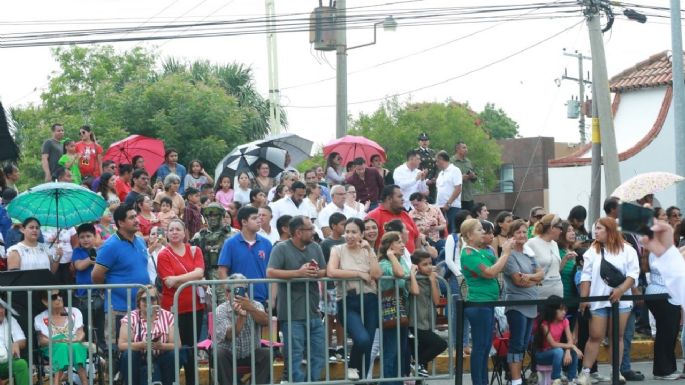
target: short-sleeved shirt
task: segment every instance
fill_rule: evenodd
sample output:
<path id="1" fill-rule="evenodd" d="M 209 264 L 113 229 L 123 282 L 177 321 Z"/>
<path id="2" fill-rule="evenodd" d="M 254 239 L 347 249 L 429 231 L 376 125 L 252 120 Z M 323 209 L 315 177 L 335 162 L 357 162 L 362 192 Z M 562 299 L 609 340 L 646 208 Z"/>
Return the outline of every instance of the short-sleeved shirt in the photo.
<path id="1" fill-rule="evenodd" d="M 385 233 L 384 228 L 384 224 L 395 219 L 400 219 L 408 231 L 408 239 L 406 246 L 410 253 L 413 253 L 416 247 L 415 244 L 415 240 L 419 235 L 418 229 L 414 221 L 406 211 L 402 210 L 399 214 L 395 214 L 388 210 L 382 205 L 381 205 L 367 214 L 366 219 L 372 218 L 377 222 L 379 234 L 376 243 L 376 247 L 379 247 L 380 241 Z"/>
<path id="2" fill-rule="evenodd" d="M 82 180 L 78 162 L 74 162 L 69 168 L 72 178 L 72 182 L 76 184 L 80 185 Z M 58 163 L 60 166 L 65 167 L 67 163 L 71 162 L 74 156 L 65 154 L 59 158 Z"/>
<path id="3" fill-rule="evenodd" d="M 407 293 L 406 291 L 407 279 L 409 278 L 410 268 L 406 262 L 404 258 L 399 257 L 398 260 L 404 272 L 403 275 L 405 279 L 399 279 L 395 280 L 400 290 L 400 294 L 406 297 Z M 379 261 L 379 265 L 382 272 L 382 276 L 387 277 L 395 277 L 392 268 L 392 264 L 390 260 L 386 258 Z M 395 285 L 394 281 L 390 279 L 380 279 L 380 291 L 385 291 L 389 289 L 394 289 Z"/>
<path id="4" fill-rule="evenodd" d="M 62 248 L 63 254 L 60 263 L 63 264 L 70 263 L 72 259 L 73 248 L 71 242 L 72 237 L 78 233 L 74 227 L 66 229 L 58 229 L 53 227 L 43 226 L 42 230 L 46 243 L 51 248 L 51 255 L 54 255 L 58 246 Z M 55 238 L 59 233 L 59 238 L 55 242 Z"/>
<path id="5" fill-rule="evenodd" d="M 462 173 L 459 168 L 451 164 L 439 172 L 436 181 L 437 194 L 436 201 L 436 206 L 441 207 L 447 204 L 452 194 L 457 187 L 462 185 Z M 460 208 L 463 194 L 463 190 L 450 205 L 450 207 Z"/>
<path id="6" fill-rule="evenodd" d="M 197 268 L 205 270 L 204 259 L 201 248 L 185 244 L 185 251 L 183 255 L 176 254 L 170 247 L 166 247 L 161 250 L 157 257 L 157 274 L 163 281 L 166 277 L 183 275 L 191 272 Z M 202 309 L 204 306 L 197 295 L 196 287 L 188 286 L 180 294 L 178 300 L 178 310 L 179 314 L 183 314 Z M 170 288 L 163 284 L 161 306 L 165 309 L 171 311 L 176 288 Z M 196 307 L 193 309 L 193 296 L 196 296 L 195 301 Z"/>
<path id="7" fill-rule="evenodd" d="M 534 274 L 538 267 L 534 257 L 515 250 L 512 250 L 505 266 L 504 271 L 505 293 L 505 300 L 519 300 L 538 299 L 538 291 L 537 286 L 527 287 L 520 287 L 515 285 L 510 275 L 519 273 L 526 274 Z M 505 311 L 518 311 L 527 318 L 535 318 L 537 315 L 537 305 L 518 305 L 516 306 L 507 306 Z"/>
<path id="8" fill-rule="evenodd" d="M 98 156 L 102 154 L 103 150 L 101 146 L 94 142 L 86 143 L 82 141 L 76 142 L 76 151 L 82 155 L 81 159 L 79 162 L 79 168 L 82 176 L 100 176 L 100 171 L 97 160 Z"/>
<path id="9" fill-rule="evenodd" d="M 108 284 L 135 284 L 146 285 L 150 283 L 147 271 L 148 259 L 148 254 L 145 242 L 141 237 L 135 236 L 133 242 L 126 240 L 118 232 L 106 240 L 98 251 L 96 263 L 103 266 L 108 270 L 105 275 L 105 282 Z M 111 306 L 107 303 L 109 295 L 105 299 L 105 309 L 111 308 L 116 311 L 127 311 L 127 292 L 129 289 L 123 288 L 118 289 L 112 289 L 111 298 Z M 136 304 L 135 299 L 138 288 L 134 287 L 130 289 L 130 304 L 131 308 L 135 308 Z"/>
<path id="10" fill-rule="evenodd" d="M 93 264 L 84 270 L 75 269 L 75 283 L 78 285 L 88 285 L 92 284 L 92 278 L 91 274 L 94 267 Z M 82 260 L 89 259 L 89 250 L 82 247 L 78 247 L 73 250 L 72 258 L 72 262 L 76 262 Z M 77 289 L 75 293 L 76 297 L 83 297 L 87 296 L 87 289 Z"/>
<path id="11" fill-rule="evenodd" d="M 322 241 L 320 245 L 322 250 L 325 261 L 328 263 L 330 258 L 331 249 L 335 246 L 343 244 L 347 241 L 342 237 L 336 240 L 331 238 L 326 238 Z M 327 287 L 329 289 L 335 288 L 335 282 L 328 282 Z"/>
<path id="12" fill-rule="evenodd" d="M 187 172 L 185 167 L 180 164 L 176 164 L 175 169 L 175 174 L 180 178 L 180 184 L 178 189 L 178 193 L 182 195 L 184 193 L 185 189 L 184 183 Z M 169 174 L 173 173 L 167 163 L 163 163 L 156 172 L 156 177 L 163 181 Z"/>
<path id="13" fill-rule="evenodd" d="M 182 182 L 184 187 L 184 190 L 189 188 L 190 187 L 196 188 L 199 192 L 201 190 L 202 186 L 209 183 L 209 182 L 208 178 L 204 175 L 200 175 L 199 178 L 195 178 L 192 174 L 187 174 Z"/>
<path id="14" fill-rule="evenodd" d="M 230 274 L 237 273 L 243 274 L 247 279 L 262 279 L 266 278 L 266 271 L 272 251 L 272 245 L 270 241 L 257 233 L 255 243 L 251 245 L 246 241 L 241 232 L 225 241 L 219 256 L 218 265 L 226 267 Z M 253 285 L 253 291 L 254 299 L 260 302 L 265 302 L 268 298 L 268 285 L 264 283 Z"/>
<path id="15" fill-rule="evenodd" d="M 462 272 L 468 288 L 468 301 L 480 302 L 497 300 L 499 295 L 499 285 L 496 278 L 486 278 L 482 276 L 482 272 L 496 263 L 496 257 L 484 249 L 479 250 L 469 246 L 465 246 L 461 252 L 461 261 Z"/>
<path id="16" fill-rule="evenodd" d="M 116 193 L 120 200 L 121 201 L 125 201 L 127 196 L 128 196 L 132 189 L 131 185 L 121 178 L 117 178 L 115 182 L 115 189 Z"/>
<path id="17" fill-rule="evenodd" d="M 462 188 L 461 201 L 472 201 L 474 198 L 474 181 L 470 180 L 465 180 L 467 181 L 463 181 Z M 460 169 L 462 175 L 467 174 L 469 170 L 473 170 L 473 165 L 470 159 L 466 158 L 462 160 L 455 157 L 454 156 L 453 161 L 454 165 Z"/>
<path id="18" fill-rule="evenodd" d="M 569 326 L 569 321 L 566 317 L 560 322 L 553 322 L 551 325 L 546 322 L 548 321 L 543 321 L 542 324 L 547 327 L 551 336 L 553 340 L 557 342 L 561 342 L 562 337 L 564 333 L 565 328 Z M 543 350 L 547 350 L 551 348 L 551 346 L 545 337 L 543 344 Z"/>
<path id="19" fill-rule="evenodd" d="M 64 310 L 71 318 L 71 322 L 65 320 L 65 325 L 52 325 L 52 331 L 49 329 L 51 325 L 48 310 L 46 310 L 34 317 L 34 329 L 47 337 L 52 336 L 53 339 L 61 339 L 60 335 L 65 335 L 64 331 L 74 333 L 80 328 L 83 327 L 83 319 L 81 311 L 77 308 L 74 307 L 70 308 L 65 306 Z M 71 330 L 69 330 L 69 326 L 71 326 Z"/>
<path id="20" fill-rule="evenodd" d="M 41 154 L 48 154 L 48 162 L 49 170 L 52 175 L 59 165 L 58 162 L 60 158 L 63 154 L 63 148 L 62 144 L 58 141 L 52 138 L 51 138 L 43 142 L 41 150 Z"/>
<path id="21" fill-rule="evenodd" d="M 0 343 L 4 344 L 8 351 L 11 352 L 11 346 L 10 342 L 16 342 L 26 340 L 25 335 L 17 320 L 11 316 L 7 315 L 6 316 L 2 323 L 0 323 Z M 7 329 L 11 329 L 11 339 L 7 338 L 5 334 Z M 10 324 L 6 326 L 6 322 L 9 320 Z"/>
<path id="22" fill-rule="evenodd" d="M 308 283 L 293 283 L 290 287 L 290 296 L 288 299 L 287 287 L 286 283 L 278 283 L 277 307 L 278 319 L 283 321 L 292 320 L 305 320 L 307 316 L 307 305 L 309 308 L 310 317 L 315 317 L 319 315 L 319 303 L 320 299 L 318 286 L 317 282 L 314 280 Z M 287 241 L 281 242 L 274 246 L 269 262 L 268 267 L 273 269 L 284 270 L 298 270 L 304 264 L 313 260 L 317 262 L 320 269 L 326 269 L 326 264 L 320 246 L 313 242 L 306 245 L 304 251 L 298 248 L 292 243 L 292 239 Z M 291 304 L 291 317 L 288 319 L 288 312 L 287 303 L 289 300 Z M 306 297 L 308 289 L 308 303 Z"/>
<path id="23" fill-rule="evenodd" d="M 419 288 L 419 294 L 410 296 L 409 316 L 412 328 L 415 324 L 419 330 L 432 330 L 432 325 L 431 320 L 436 318 L 436 314 L 434 304 L 431 295 L 431 290 L 432 290 L 430 281 L 426 276 L 417 274 L 417 281 Z M 414 306 L 418 307 L 414 311 Z M 416 315 L 416 320 L 413 316 Z"/>
<path id="24" fill-rule="evenodd" d="M 249 357 L 255 349 L 260 347 L 261 328 L 254 321 L 252 316 L 249 312 L 246 317 L 244 325 L 238 333 L 237 331 L 235 337 L 236 357 L 238 359 Z M 238 315 L 234 313 L 230 302 L 226 301 L 217 307 L 214 318 L 214 325 L 219 347 L 220 346 L 232 352 L 233 343 L 225 338 L 230 327 L 232 326 L 234 317 L 237 321 Z M 259 311 L 265 311 L 262 304 L 253 300 L 251 304 Z"/>
<path id="25" fill-rule="evenodd" d="M 380 201 L 380 196 L 384 186 L 384 180 L 380 173 L 374 167 L 367 167 L 365 170 L 364 179 L 360 178 L 358 174 L 354 172 L 348 177 L 345 182 L 355 187 L 357 194 L 357 200 L 360 202 L 365 202 L 369 201 L 373 203 Z"/>
<path id="26" fill-rule="evenodd" d="M 13 251 L 16 251 L 20 257 L 20 265 L 19 270 L 25 271 L 26 270 L 50 269 L 50 259 L 53 255 L 53 253 L 45 243 L 39 243 L 35 246 L 26 246 L 23 242 L 19 242 L 8 248 L 7 249 L 7 256 Z"/>
<path id="27" fill-rule="evenodd" d="M 152 327 L 151 336 L 153 340 L 158 338 L 161 343 L 174 342 L 169 340 L 169 333 L 173 330 L 174 324 L 174 314 L 164 309 L 160 309 L 158 315 L 152 323 Z M 147 341 L 148 323 L 142 319 L 139 309 L 135 309 L 128 314 L 121 319 L 121 327 L 127 327 L 130 320 L 131 328 L 129 334 L 131 338 L 131 342 L 138 342 Z"/>

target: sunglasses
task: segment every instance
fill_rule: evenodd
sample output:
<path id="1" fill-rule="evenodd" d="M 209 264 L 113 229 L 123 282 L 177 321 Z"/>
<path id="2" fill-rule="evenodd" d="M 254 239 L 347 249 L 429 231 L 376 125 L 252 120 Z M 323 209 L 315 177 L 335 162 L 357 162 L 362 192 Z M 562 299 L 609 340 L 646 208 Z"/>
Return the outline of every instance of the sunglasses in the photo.
<path id="1" fill-rule="evenodd" d="M 61 294 L 57 293 L 58 294 L 52 294 L 50 297 L 51 300 L 54 301 L 58 299 L 61 299 L 62 298 Z"/>
<path id="2" fill-rule="evenodd" d="M 544 214 L 539 214 L 532 216 L 537 219 L 541 219 L 546 215 Z"/>

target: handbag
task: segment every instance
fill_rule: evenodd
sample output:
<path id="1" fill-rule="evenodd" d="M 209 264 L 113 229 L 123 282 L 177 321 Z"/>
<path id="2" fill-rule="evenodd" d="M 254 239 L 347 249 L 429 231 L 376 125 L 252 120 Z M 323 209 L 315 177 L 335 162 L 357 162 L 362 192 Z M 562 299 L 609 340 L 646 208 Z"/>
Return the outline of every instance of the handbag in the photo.
<path id="1" fill-rule="evenodd" d="M 619 286 L 626 280 L 626 276 L 616 267 L 612 264 L 605 260 L 604 255 L 604 249 L 602 246 L 601 251 L 600 278 L 611 288 L 615 288 Z"/>
<path id="2" fill-rule="evenodd" d="M 401 294 L 398 299 L 395 294 L 395 288 L 389 289 L 381 292 L 383 329 L 393 329 L 397 327 L 398 321 L 398 314 L 399 316 L 399 327 L 409 327 L 409 319 L 407 313 L 405 301 Z"/>

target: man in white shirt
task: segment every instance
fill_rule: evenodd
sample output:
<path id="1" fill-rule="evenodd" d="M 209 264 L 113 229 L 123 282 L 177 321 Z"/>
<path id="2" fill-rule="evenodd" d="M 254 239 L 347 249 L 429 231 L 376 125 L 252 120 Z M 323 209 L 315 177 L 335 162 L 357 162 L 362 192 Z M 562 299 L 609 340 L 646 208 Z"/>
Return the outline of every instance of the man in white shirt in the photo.
<path id="1" fill-rule="evenodd" d="M 273 244 L 278 241 L 280 237 L 278 232 L 276 228 L 271 226 L 272 216 L 273 218 L 271 207 L 267 206 L 259 207 L 258 215 L 261 221 L 261 226 L 258 234 L 263 236 L 269 240 Z"/>
<path id="2" fill-rule="evenodd" d="M 441 208 L 446 218 L 448 226 L 448 230 L 450 233 L 454 232 L 454 219 L 461 206 L 462 176 L 460 169 L 452 164 L 449 159 L 449 155 L 445 151 L 441 151 L 436 154 L 436 164 L 439 170 L 440 170 L 436 181 L 437 193 L 436 206 Z"/>
<path id="3" fill-rule="evenodd" d="M 272 211 L 271 227 L 276 229 L 276 222 L 281 216 L 286 214 L 294 217 L 300 215 L 307 215 L 300 208 L 305 197 L 306 193 L 306 188 L 305 184 L 299 181 L 294 181 L 290 188 L 291 194 L 288 196 L 270 204 Z"/>
<path id="4" fill-rule="evenodd" d="M 406 155 L 406 163 L 399 166 L 393 172 L 394 183 L 399 186 L 404 198 L 404 206 L 407 211 L 411 210 L 412 207 L 409 198 L 412 194 L 418 192 L 426 194 L 428 191 L 428 187 L 426 183 L 426 176 L 429 170 L 419 170 L 421 159 L 417 150 L 409 150 Z"/>
<path id="5" fill-rule="evenodd" d="M 345 204 L 345 187 L 342 185 L 336 185 L 332 187 L 330 192 L 332 201 L 321 210 L 317 218 L 316 225 L 323 233 L 325 238 L 330 236 L 329 218 L 334 213 L 341 213 L 347 218 L 356 217 L 362 219 L 363 217 L 353 209 Z"/>

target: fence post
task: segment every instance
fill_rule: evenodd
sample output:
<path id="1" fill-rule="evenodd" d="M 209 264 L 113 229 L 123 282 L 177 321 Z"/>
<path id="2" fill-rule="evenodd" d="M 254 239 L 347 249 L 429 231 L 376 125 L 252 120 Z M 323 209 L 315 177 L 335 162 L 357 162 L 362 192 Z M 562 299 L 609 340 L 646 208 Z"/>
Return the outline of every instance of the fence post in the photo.
<path id="1" fill-rule="evenodd" d="M 455 305 L 455 338 L 456 342 L 455 351 L 455 369 L 454 376 L 455 374 L 454 385 L 462 385 L 463 375 L 463 339 L 464 325 L 463 321 L 464 317 L 464 304 L 463 300 L 459 299 L 456 293 L 452 293 L 452 298 Z"/>
<path id="2" fill-rule="evenodd" d="M 619 301 L 612 303 L 611 310 L 612 333 L 611 337 L 612 353 L 612 385 L 619 385 L 620 365 L 619 352 L 619 316 Z"/>

